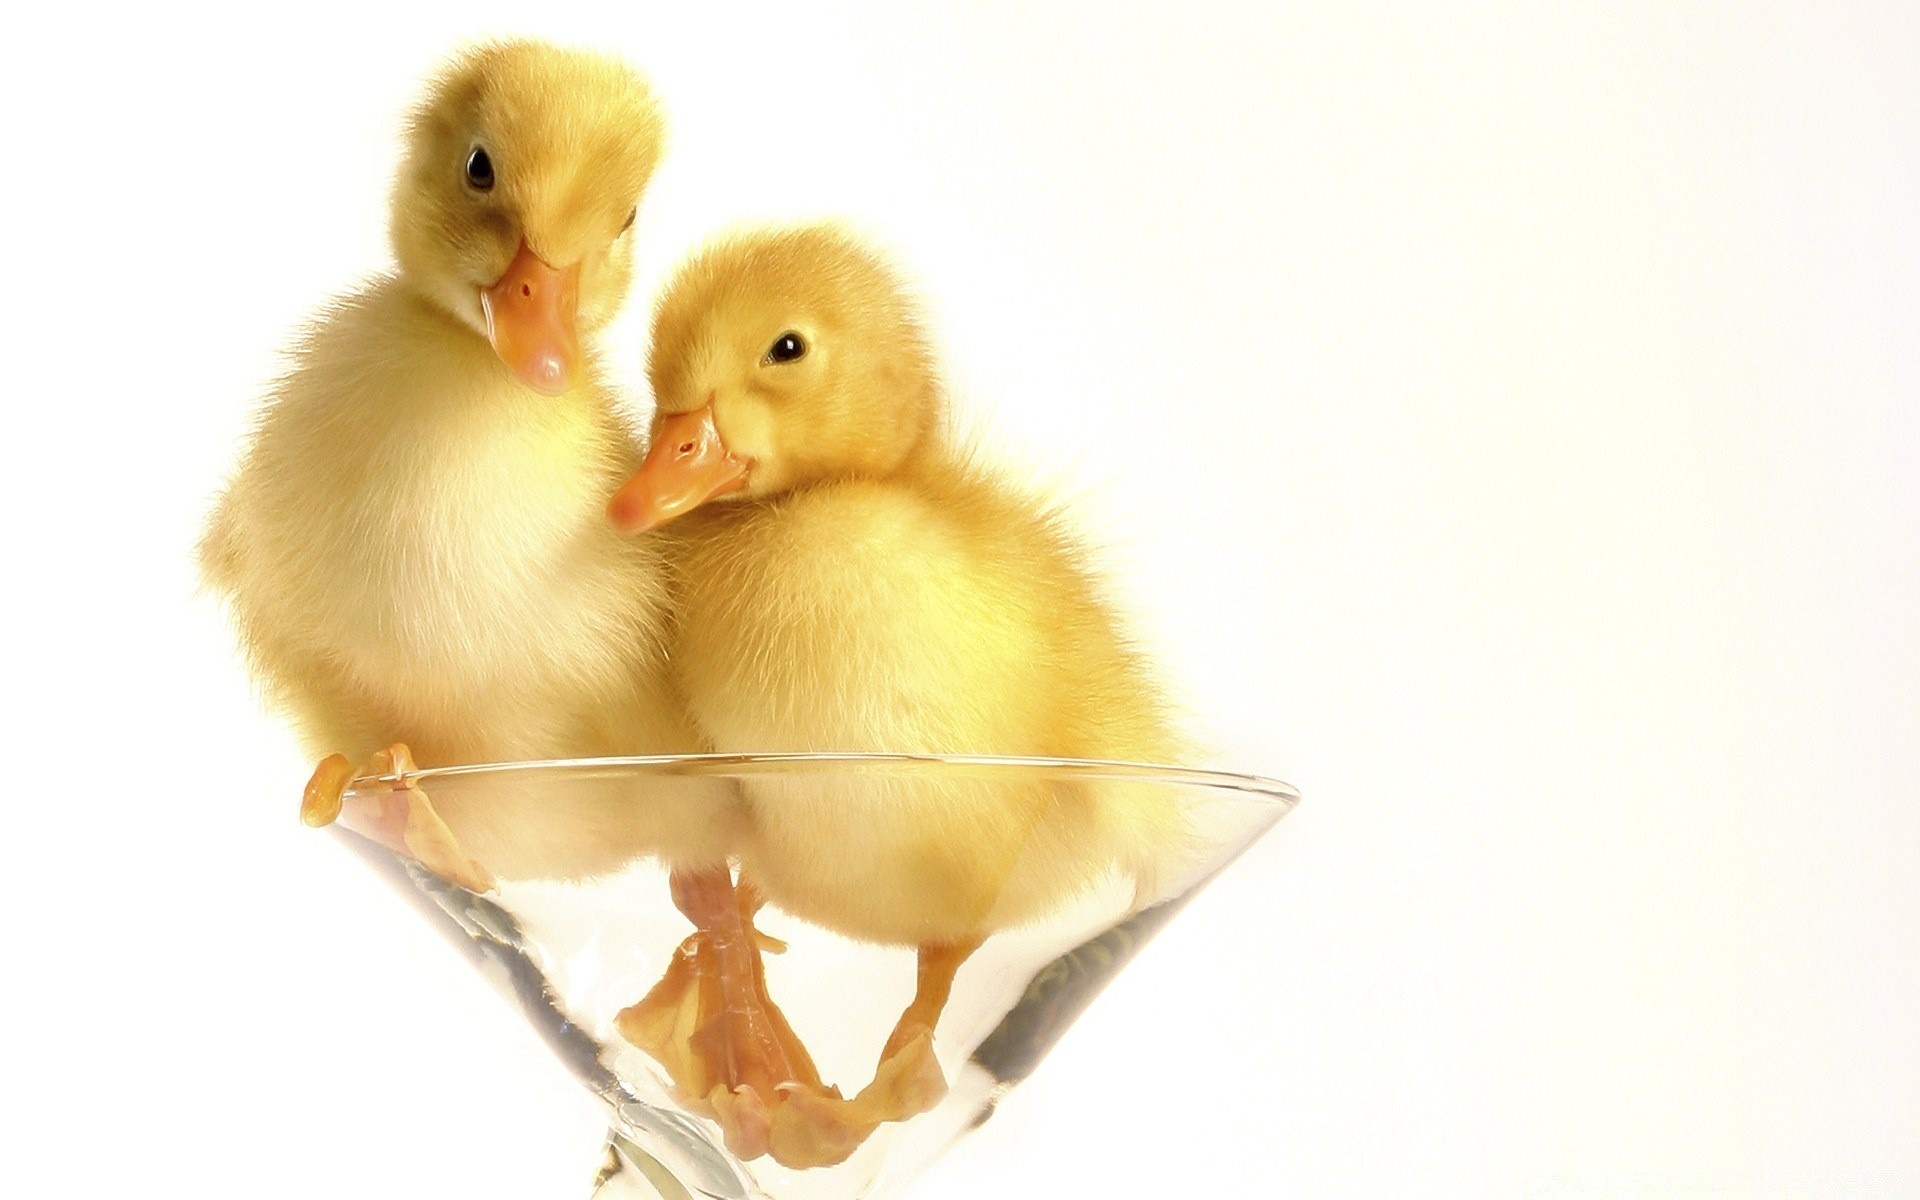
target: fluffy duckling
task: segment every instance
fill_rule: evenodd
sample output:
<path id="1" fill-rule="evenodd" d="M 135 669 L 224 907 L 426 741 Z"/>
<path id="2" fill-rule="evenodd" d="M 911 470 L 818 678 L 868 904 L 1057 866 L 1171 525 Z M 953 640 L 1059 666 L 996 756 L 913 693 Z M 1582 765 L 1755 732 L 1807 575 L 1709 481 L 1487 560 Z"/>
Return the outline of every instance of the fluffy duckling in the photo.
<path id="1" fill-rule="evenodd" d="M 610 518 L 629 532 L 664 525 L 677 586 L 671 669 L 700 733 L 718 751 L 879 751 L 1178 761 L 1181 752 L 1152 673 L 1123 636 L 1061 514 L 979 466 L 944 433 L 944 394 L 914 306 L 887 265 L 850 236 L 828 226 L 732 239 L 709 250 L 681 271 L 657 307 L 650 372 L 658 409 L 644 467 L 609 503 Z M 1047 784 L 901 782 L 872 779 L 749 783 L 740 870 L 780 908 L 856 939 L 918 947 L 919 988 L 882 1053 L 882 1075 L 908 1052 L 923 1053 L 961 963 L 993 931 L 1043 916 L 1120 870 L 1148 895 L 1184 830 L 1171 796 L 1150 788 L 1093 791 Z"/>
<path id="2" fill-rule="evenodd" d="M 626 65 L 599 55 L 519 40 L 486 45 L 457 58 L 431 84 L 408 126 L 405 157 L 392 189 L 390 227 L 397 270 L 329 306 L 297 345 L 199 547 L 203 579 L 228 600 L 253 669 L 321 762 L 303 810 L 311 824 L 332 820 L 357 762 L 375 773 L 462 762 L 690 749 L 690 736 L 661 683 L 663 597 L 656 546 L 606 528 L 604 500 L 639 460 L 583 339 L 612 318 L 630 283 L 636 205 L 661 153 L 662 121 L 648 85 Z M 529 819 L 534 798 L 506 796 L 437 815 L 416 793 L 391 820 L 409 850 L 460 882 L 484 887 L 488 870 L 573 877 L 613 868 L 629 856 L 634 838 L 609 805 Z"/>

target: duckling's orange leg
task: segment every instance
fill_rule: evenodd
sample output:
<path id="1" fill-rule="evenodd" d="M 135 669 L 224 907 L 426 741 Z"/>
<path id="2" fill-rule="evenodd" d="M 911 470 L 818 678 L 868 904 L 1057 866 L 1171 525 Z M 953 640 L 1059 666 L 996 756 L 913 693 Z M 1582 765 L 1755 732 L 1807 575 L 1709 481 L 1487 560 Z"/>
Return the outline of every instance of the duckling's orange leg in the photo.
<path id="1" fill-rule="evenodd" d="M 784 949 L 752 925 L 762 898 L 749 884 L 736 887 L 725 863 L 705 869 L 675 869 L 669 878 L 674 902 L 697 928 L 681 945 L 662 980 L 639 1002 L 620 1012 L 614 1023 L 623 1036 L 661 1062 L 689 1103 L 720 1120 L 729 1149 L 748 1160 L 769 1153 L 775 1109 L 790 1090 L 839 1100 L 839 1092 L 824 1086 L 810 1055 L 767 992 L 761 948 Z"/>
<path id="2" fill-rule="evenodd" d="M 752 925 L 762 900 L 745 879 L 736 888 L 725 866 L 701 871 L 674 871 L 671 880 L 676 905 L 699 927 L 682 944 L 662 979 L 645 998 L 616 1017 L 616 1029 L 663 1065 L 690 1106 L 719 1121 L 729 1150 L 745 1160 L 768 1154 L 787 1168 L 809 1168 L 843 1162 L 881 1123 L 926 1111 L 945 1091 L 944 1079 L 925 1038 L 881 1068 L 874 1083 L 850 1101 L 822 1081 L 810 1056 L 768 993 L 760 949 L 784 949 Z"/>
<path id="3" fill-rule="evenodd" d="M 883 1051 L 882 1062 L 889 1060 L 922 1035 L 930 1036 L 949 999 L 958 970 L 981 944 L 980 938 L 956 943 L 928 943 L 918 947 L 918 967 L 916 993 L 909 1005 L 903 1012 Z"/>
<path id="4" fill-rule="evenodd" d="M 957 971 L 980 945 L 979 939 L 956 943 L 928 943 L 919 947 L 916 992 L 885 1044 L 873 1081 L 847 1104 L 841 1119 L 875 1124 L 903 1120 L 934 1108 L 948 1091 L 944 1074 L 933 1049 L 933 1030 L 950 996 Z M 805 1101 L 808 1108 L 824 1108 L 815 1101 Z"/>
<path id="5" fill-rule="evenodd" d="M 932 1046 L 933 1029 L 949 998 L 956 973 L 981 942 L 975 941 L 920 946 L 917 991 L 889 1039 L 872 1082 L 851 1100 L 840 1100 L 837 1091 L 827 1093 L 786 1086 L 767 1119 L 769 1147 L 776 1160 L 790 1167 L 826 1165 L 844 1160 L 879 1124 L 904 1120 L 930 1110 L 947 1094 L 947 1083 Z"/>
<path id="6" fill-rule="evenodd" d="M 320 761 L 306 786 L 301 807 L 302 820 L 311 827 L 324 827 L 343 815 L 345 789 L 355 776 L 394 776 L 392 794 L 367 797 L 365 807 L 356 804 L 343 821 L 348 827 L 422 863 L 444 879 L 475 892 L 489 891 L 495 883 L 488 869 L 467 856 L 424 792 L 411 778 L 416 768 L 407 745 L 397 743 L 378 753 L 357 773 L 344 755 L 334 754 Z"/>
<path id="7" fill-rule="evenodd" d="M 715 1074 L 732 1089 L 747 1085 L 768 1098 L 782 1084 L 795 1083 L 814 1089 L 822 1085 L 816 1066 L 767 991 L 758 931 L 753 927 L 752 914 L 759 906 L 759 895 L 747 887 L 736 889 L 725 865 L 703 871 L 675 871 L 669 880 L 676 906 L 705 933 L 712 950 L 711 986 L 716 989 L 717 1021 L 695 1033 L 699 1048 L 719 1069 Z"/>

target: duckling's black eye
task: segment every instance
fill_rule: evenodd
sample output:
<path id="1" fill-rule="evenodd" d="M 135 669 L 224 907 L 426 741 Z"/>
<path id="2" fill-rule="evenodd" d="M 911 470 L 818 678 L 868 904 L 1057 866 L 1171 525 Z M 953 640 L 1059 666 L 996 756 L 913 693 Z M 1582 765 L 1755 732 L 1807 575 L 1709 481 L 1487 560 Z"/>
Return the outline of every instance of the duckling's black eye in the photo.
<path id="1" fill-rule="evenodd" d="M 483 148 L 475 147 L 470 154 L 465 166 L 465 177 L 468 185 L 478 191 L 489 191 L 494 185 L 494 170 L 489 156 Z"/>
<path id="2" fill-rule="evenodd" d="M 767 363 L 783 363 L 795 361 L 804 356 L 807 348 L 804 341 L 797 332 L 787 331 L 777 338 L 768 351 L 765 359 Z"/>

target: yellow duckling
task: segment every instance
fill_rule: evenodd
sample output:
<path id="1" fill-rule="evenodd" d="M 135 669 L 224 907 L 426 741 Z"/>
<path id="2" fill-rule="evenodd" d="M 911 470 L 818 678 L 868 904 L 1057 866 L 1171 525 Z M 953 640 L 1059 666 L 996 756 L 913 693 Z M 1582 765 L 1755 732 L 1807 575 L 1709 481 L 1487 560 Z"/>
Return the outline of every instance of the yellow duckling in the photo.
<path id="1" fill-rule="evenodd" d="M 377 772 L 425 764 L 691 749 L 660 672 L 664 600 L 654 542 L 623 538 L 605 526 L 604 499 L 639 461 L 593 358 L 580 344 L 613 316 L 630 282 L 636 205 L 661 153 L 662 121 L 648 85 L 626 65 L 601 56 L 520 40 L 486 45 L 457 58 L 435 79 L 412 118 L 390 205 L 396 271 L 330 305 L 299 343 L 199 547 L 203 578 L 228 599 L 253 669 L 321 762 L 303 810 L 312 824 L 332 820 L 355 762 Z M 439 816 L 416 794 L 389 816 L 410 850 L 455 879 L 485 887 L 488 867 L 575 877 L 618 866 L 631 847 L 605 808 L 531 821 L 511 797 Z"/>
<path id="2" fill-rule="evenodd" d="M 657 308 L 650 373 L 658 408 L 645 466 L 609 503 L 609 516 L 629 532 L 664 524 L 678 587 L 671 667 L 698 731 L 718 751 L 879 751 L 1178 761 L 1181 753 L 1152 673 L 1126 640 L 1060 514 L 977 464 L 944 433 L 944 394 L 914 306 L 887 265 L 851 237 L 828 226 L 732 239 L 681 270 Z M 846 780 L 748 784 L 740 872 L 780 908 L 856 939 L 918 947 L 919 987 L 882 1053 L 882 1075 L 909 1051 L 924 1053 L 958 968 L 987 935 L 1053 911 L 1118 870 L 1148 895 L 1184 830 L 1171 796 L 1154 789 Z"/>

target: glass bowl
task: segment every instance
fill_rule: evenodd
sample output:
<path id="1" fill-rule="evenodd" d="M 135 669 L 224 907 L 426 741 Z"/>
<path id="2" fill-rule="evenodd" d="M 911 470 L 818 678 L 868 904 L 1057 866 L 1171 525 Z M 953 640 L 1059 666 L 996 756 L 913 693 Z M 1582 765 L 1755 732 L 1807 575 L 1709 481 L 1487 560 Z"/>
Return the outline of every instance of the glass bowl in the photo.
<path id="1" fill-rule="evenodd" d="M 1195 893 L 1291 809 L 1299 795 L 1277 780 L 1192 769 L 1114 762 L 884 754 L 761 754 L 595 759 L 445 767 L 353 780 L 344 797 L 337 834 L 481 964 L 585 1085 L 608 1105 L 611 1132 L 595 1195 L 825 1200 L 890 1195 L 957 1137 L 984 1122 L 1102 988 Z"/>

